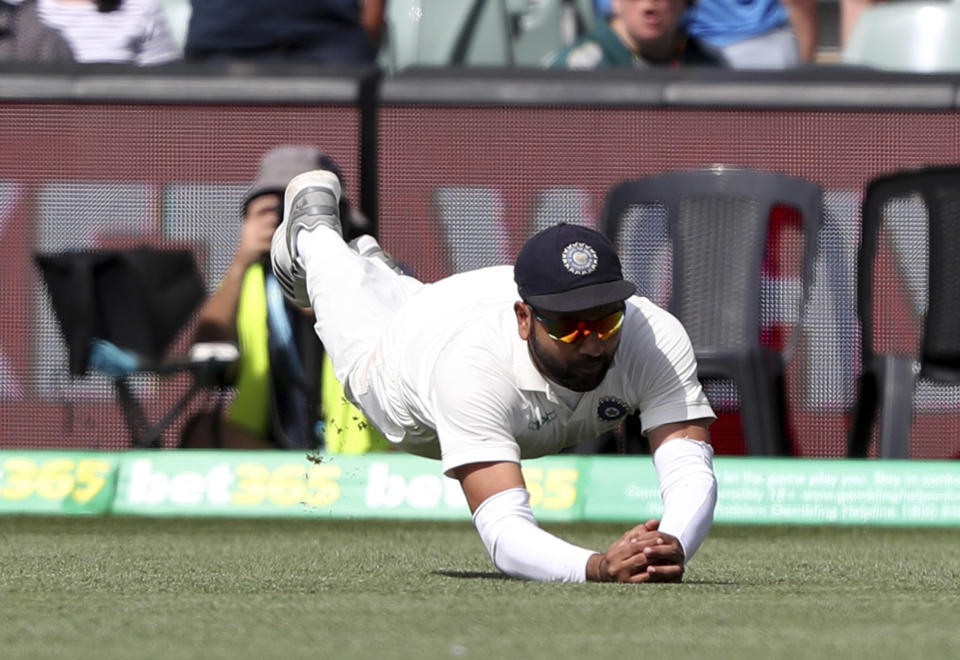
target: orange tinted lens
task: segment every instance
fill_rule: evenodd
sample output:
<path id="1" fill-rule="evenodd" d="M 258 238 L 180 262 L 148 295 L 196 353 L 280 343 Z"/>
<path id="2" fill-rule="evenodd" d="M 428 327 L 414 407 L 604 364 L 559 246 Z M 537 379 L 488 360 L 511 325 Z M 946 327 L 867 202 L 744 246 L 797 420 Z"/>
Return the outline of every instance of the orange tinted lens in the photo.
<path id="1" fill-rule="evenodd" d="M 573 343 L 578 337 L 580 333 L 580 322 L 572 322 L 572 330 L 570 321 L 565 322 L 553 322 L 547 326 L 548 335 L 552 338 L 565 343 Z"/>
<path id="2" fill-rule="evenodd" d="M 572 319 L 560 319 L 556 320 L 542 319 L 550 337 L 564 343 L 573 343 L 581 337 L 595 332 L 600 340 L 604 340 L 619 330 L 623 323 L 624 313 L 621 309 L 612 314 L 595 321 L 587 321 Z"/>
<path id="3" fill-rule="evenodd" d="M 624 311 L 619 311 L 596 322 L 597 326 L 595 330 L 600 339 L 605 339 L 619 331 L 622 326 L 625 316 Z"/>

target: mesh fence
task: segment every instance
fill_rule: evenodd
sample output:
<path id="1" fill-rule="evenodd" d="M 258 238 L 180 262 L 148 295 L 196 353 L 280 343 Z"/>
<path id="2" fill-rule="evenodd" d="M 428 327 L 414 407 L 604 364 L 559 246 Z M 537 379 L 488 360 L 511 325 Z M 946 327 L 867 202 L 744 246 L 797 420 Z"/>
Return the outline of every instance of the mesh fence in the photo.
<path id="1" fill-rule="evenodd" d="M 787 365 L 787 392 L 793 451 L 800 456 L 843 457 L 860 364 L 859 329 L 856 314 L 856 264 L 862 194 L 869 179 L 880 174 L 929 164 L 960 162 L 960 121 L 955 115 L 934 113 L 510 107 L 438 107 L 399 105 L 385 107 L 380 114 L 380 225 L 382 242 L 424 279 L 431 280 L 468 268 L 512 261 L 524 240 L 545 225 L 561 220 L 598 227 L 605 191 L 620 181 L 673 170 L 690 169 L 719 163 L 780 172 L 813 180 L 824 188 L 824 214 L 813 284 L 800 335 Z M 775 219 L 765 263 L 762 297 L 763 341 L 772 347 L 784 347 L 789 326 L 796 320 L 804 238 L 785 211 Z M 629 223 L 636 246 L 624 266 L 643 294 L 662 304 L 669 298 L 671 256 L 661 208 L 635 208 L 645 222 Z M 888 304 L 916 311 L 923 297 L 920 274 L 925 258 L 924 239 L 906 224 L 889 254 L 899 265 L 883 271 Z M 942 399 L 938 411 L 925 403 L 927 383 L 921 385 L 911 453 L 921 458 L 958 455 L 959 401 Z M 727 382 L 709 382 L 705 388 L 722 416 L 711 432 L 719 451 L 736 453 L 743 448 L 736 411 L 739 393 Z M 919 312 L 902 312 L 885 330 L 890 341 L 915 345 Z"/>
<path id="2" fill-rule="evenodd" d="M 794 451 L 801 456 L 843 456 L 860 357 L 855 292 L 860 198 L 868 180 L 877 174 L 933 163 L 960 163 L 960 118 L 951 113 L 630 108 L 385 105 L 378 124 L 379 222 L 381 243 L 427 282 L 459 270 L 512 261 L 524 240 L 538 229 L 561 220 L 597 226 L 605 191 L 623 179 L 720 163 L 772 170 L 811 179 L 824 187 L 824 218 L 814 284 L 799 343 L 788 364 L 788 399 Z M 231 259 L 239 230 L 239 199 L 255 175 L 259 156 L 277 144 L 316 144 L 329 152 L 343 168 L 351 195 L 360 198 L 359 111 L 353 107 L 9 103 L 0 106 L 0 384 L 0 447 L 125 448 L 130 444 L 110 381 L 100 376 L 69 379 L 62 337 L 32 259 L 39 252 L 139 244 L 186 246 L 195 251 L 209 290 L 216 286 Z M 923 301 L 924 237 L 899 219 L 885 235 L 887 303 L 895 313 L 885 341 L 915 347 Z M 763 304 L 765 342 L 782 345 L 782 330 L 792 319 L 799 264 L 796 238 L 787 223 L 769 247 Z M 956 456 L 960 403 L 953 389 L 921 383 L 911 446 L 914 457 Z M 626 268 L 647 296 L 665 301 L 670 255 L 654 222 L 649 243 Z M 737 392 L 710 383 L 708 391 L 723 414 L 713 430 L 721 453 L 742 451 L 736 414 Z M 154 420 L 188 387 L 183 377 L 163 381 L 145 377 L 134 384 Z M 188 325 L 170 350 L 183 350 L 191 329 Z M 176 444 L 176 424 L 163 436 L 164 447 Z M 909 218 L 914 208 L 907 199 L 900 217 Z"/>
<path id="3" fill-rule="evenodd" d="M 32 258 L 36 254 L 142 245 L 185 247 L 194 251 L 209 293 L 217 286 L 232 258 L 240 234 L 242 197 L 255 178 L 261 155 L 278 144 L 314 144 L 326 150 L 341 166 L 351 195 L 359 195 L 359 113 L 354 107 L 243 107 L 95 104 L 13 104 L 0 106 L 0 277 L 4 283 L 0 306 L 0 446 L 120 449 L 131 445 L 112 381 L 100 374 L 69 377 L 66 346 L 48 295 Z M 156 422 L 189 387 L 189 377 L 182 375 L 164 379 L 137 375 L 130 384 L 151 422 Z M 187 350 L 192 321 L 170 347 L 171 354 Z M 163 434 L 163 446 L 176 445 L 180 419 Z M 194 407 L 211 403 L 200 397 Z"/>

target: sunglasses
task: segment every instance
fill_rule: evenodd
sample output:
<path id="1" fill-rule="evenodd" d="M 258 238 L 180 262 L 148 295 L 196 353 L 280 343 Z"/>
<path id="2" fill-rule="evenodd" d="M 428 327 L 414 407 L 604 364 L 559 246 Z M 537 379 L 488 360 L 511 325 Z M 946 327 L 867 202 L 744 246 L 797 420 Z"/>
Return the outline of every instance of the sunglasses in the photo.
<path id="1" fill-rule="evenodd" d="M 609 339 L 621 329 L 625 316 L 625 309 L 620 309 L 609 315 L 598 320 L 592 321 L 564 318 L 566 319 L 549 319 L 541 316 L 532 310 L 534 317 L 543 324 L 550 338 L 564 343 L 571 344 L 591 334 L 596 334 L 597 338 L 601 340 Z"/>

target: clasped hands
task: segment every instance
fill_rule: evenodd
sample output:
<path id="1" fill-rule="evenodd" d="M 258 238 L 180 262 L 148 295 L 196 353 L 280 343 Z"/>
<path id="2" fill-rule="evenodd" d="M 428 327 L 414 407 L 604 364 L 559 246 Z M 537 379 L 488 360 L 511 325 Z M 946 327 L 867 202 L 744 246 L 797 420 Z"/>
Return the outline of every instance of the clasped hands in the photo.
<path id="1" fill-rule="evenodd" d="M 610 545 L 606 553 L 595 555 L 588 564 L 588 575 L 591 580 L 630 583 L 659 582 L 681 582 L 684 571 L 684 553 L 679 540 L 672 536 L 658 532 L 659 520 L 651 519 L 629 530 Z"/>

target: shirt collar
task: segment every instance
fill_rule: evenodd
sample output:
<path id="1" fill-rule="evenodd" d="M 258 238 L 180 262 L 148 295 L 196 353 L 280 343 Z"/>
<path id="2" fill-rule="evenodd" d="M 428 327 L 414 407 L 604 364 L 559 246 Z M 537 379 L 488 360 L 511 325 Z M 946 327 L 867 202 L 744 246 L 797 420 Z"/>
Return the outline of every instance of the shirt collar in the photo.
<path id="1" fill-rule="evenodd" d="M 553 383 L 549 380 L 538 370 L 531 357 L 527 340 L 520 339 L 514 327 L 512 345 L 512 358 L 513 368 L 519 389 L 523 391 L 543 393 L 550 402 L 567 405 L 557 394 L 557 390 L 560 386 Z"/>

